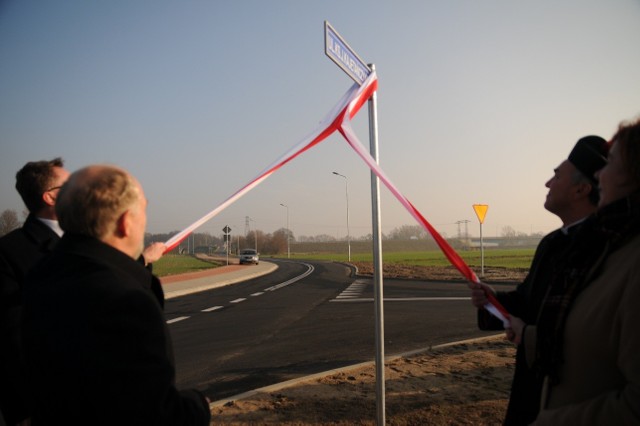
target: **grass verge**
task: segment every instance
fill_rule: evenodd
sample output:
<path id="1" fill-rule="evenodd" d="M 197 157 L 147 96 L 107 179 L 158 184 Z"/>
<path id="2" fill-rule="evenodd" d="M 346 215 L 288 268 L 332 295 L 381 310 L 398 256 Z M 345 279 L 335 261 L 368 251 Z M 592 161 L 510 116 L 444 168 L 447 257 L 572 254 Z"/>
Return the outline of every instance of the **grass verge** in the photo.
<path id="1" fill-rule="evenodd" d="M 515 268 L 529 268 L 536 249 L 528 248 L 526 249 L 499 249 L 485 250 L 484 257 L 484 265 L 490 267 Z M 441 251 L 408 251 L 406 252 L 383 252 L 383 262 L 419 266 L 449 266 L 449 262 Z M 336 261 L 346 262 L 348 258 L 347 253 L 291 253 L 291 257 L 297 259 Z M 482 261 L 480 251 L 462 251 L 458 253 L 469 266 L 481 266 Z M 352 253 L 351 260 L 355 262 L 372 262 L 372 253 Z"/>
<path id="2" fill-rule="evenodd" d="M 164 256 L 153 264 L 153 273 L 157 276 L 161 277 L 191 272 L 195 272 L 209 269 L 221 266 L 221 264 L 217 262 L 200 259 L 190 255 L 176 255 L 170 254 Z"/>

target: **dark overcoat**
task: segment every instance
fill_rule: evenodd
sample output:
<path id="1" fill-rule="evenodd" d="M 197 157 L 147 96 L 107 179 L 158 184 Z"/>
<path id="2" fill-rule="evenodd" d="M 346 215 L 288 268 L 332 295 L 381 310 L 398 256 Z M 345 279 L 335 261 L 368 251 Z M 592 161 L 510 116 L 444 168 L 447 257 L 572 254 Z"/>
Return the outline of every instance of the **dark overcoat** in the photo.
<path id="1" fill-rule="evenodd" d="M 43 257 L 51 251 L 59 239 L 58 235 L 42 222 L 30 214 L 22 227 L 15 230 L 0 238 L 0 410 L 8 424 L 14 424 L 28 417 L 28 411 L 26 403 L 24 370 L 22 365 L 20 335 L 19 329 L 22 300 L 22 289 L 27 272 Z"/>
<path id="2" fill-rule="evenodd" d="M 498 300 L 507 310 L 511 314 L 524 320 L 526 324 L 536 324 L 539 311 L 548 289 L 551 279 L 560 260 L 564 256 L 572 237 L 558 229 L 545 236 L 540 242 L 537 248 L 528 274 L 524 281 L 512 292 L 498 292 L 496 296 Z M 540 408 L 540 395 L 542 387 L 543 377 L 538 371 L 527 364 L 523 345 L 519 345 L 516 352 L 516 363 L 509 402 L 504 425 L 527 425 L 533 422 L 536 418 Z M 503 329 L 503 323 L 481 308 L 478 312 L 478 323 L 480 328 L 484 330 L 494 330 Z M 572 229 L 572 234 L 578 229 Z M 579 227 L 579 224 L 571 228 Z"/>
<path id="3" fill-rule="evenodd" d="M 30 382 L 34 393 L 33 424 L 108 425 L 209 425 L 210 413 L 206 399 L 198 391 L 179 391 L 175 385 L 175 368 L 169 334 L 158 297 L 159 281 L 141 264 L 118 250 L 95 239 L 66 233 L 52 254 L 43 260 L 28 277 L 25 287 L 24 314 L 24 340 L 26 357 L 30 370 Z"/>

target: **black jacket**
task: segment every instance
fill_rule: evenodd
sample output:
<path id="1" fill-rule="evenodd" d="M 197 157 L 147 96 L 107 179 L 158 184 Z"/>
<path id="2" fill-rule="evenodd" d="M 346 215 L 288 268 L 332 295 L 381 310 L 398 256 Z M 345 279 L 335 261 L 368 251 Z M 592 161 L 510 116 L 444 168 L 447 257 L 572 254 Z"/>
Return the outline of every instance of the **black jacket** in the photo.
<path id="1" fill-rule="evenodd" d="M 528 324 L 536 324 L 539 311 L 548 290 L 551 278 L 570 245 L 573 235 L 581 225 L 571 227 L 571 235 L 566 235 L 560 230 L 553 231 L 542 239 L 537 248 L 528 274 L 524 281 L 512 292 L 498 292 L 496 296 L 498 300 L 510 314 L 522 319 Z M 542 387 L 543 378 L 536 370 L 529 367 L 526 361 L 523 345 L 519 345 L 516 354 L 516 362 L 510 397 L 504 424 L 509 425 L 527 425 L 533 422 L 537 416 L 540 406 L 540 394 Z M 486 310 L 480 309 L 478 313 L 478 324 L 480 329 L 487 330 L 502 330 L 503 326 L 501 321 L 492 316 Z"/>
<path id="2" fill-rule="evenodd" d="M 31 371 L 30 382 L 34 391 L 33 424 L 106 425 L 208 425 L 210 418 L 209 406 L 202 395 L 195 391 L 178 391 L 175 386 L 175 368 L 169 334 L 161 308 L 162 295 L 152 290 L 159 288 L 159 280 L 140 264 L 121 252 L 93 238 L 66 234 L 53 252 L 29 274 L 25 288 L 24 315 L 24 341 L 27 361 Z"/>
<path id="3" fill-rule="evenodd" d="M 26 402 L 25 378 L 21 355 L 21 342 L 19 329 L 22 300 L 22 288 L 28 271 L 43 257 L 51 251 L 60 238 L 46 225 L 30 214 L 21 228 L 15 230 L 0 238 L 0 349 L 0 406 L 0 410 L 8 424 L 14 424 L 28 417 Z"/>

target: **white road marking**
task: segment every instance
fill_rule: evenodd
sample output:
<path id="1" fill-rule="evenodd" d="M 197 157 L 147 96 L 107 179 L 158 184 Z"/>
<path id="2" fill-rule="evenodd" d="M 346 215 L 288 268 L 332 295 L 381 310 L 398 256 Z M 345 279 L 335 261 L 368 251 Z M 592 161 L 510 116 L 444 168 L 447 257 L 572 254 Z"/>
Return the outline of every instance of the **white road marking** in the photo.
<path id="1" fill-rule="evenodd" d="M 263 291 L 274 291 L 294 283 L 304 278 L 309 275 L 314 271 L 314 267 L 310 264 L 302 263 L 308 267 L 307 271 L 302 274 L 287 281 L 268 288 Z"/>
<path id="2" fill-rule="evenodd" d="M 360 298 L 366 286 L 370 284 L 370 280 L 361 279 L 357 279 L 343 291 L 334 299 L 330 300 L 330 302 L 373 302 L 374 298 Z M 455 301 L 470 300 L 470 297 L 410 297 L 406 298 L 384 298 L 384 302 L 404 302 L 427 301 Z"/>
<path id="3" fill-rule="evenodd" d="M 189 316 L 184 316 L 182 317 L 178 317 L 171 320 L 166 321 L 167 324 L 170 324 L 178 322 L 190 318 Z"/>
<path id="4" fill-rule="evenodd" d="M 264 290 L 264 291 L 251 294 L 250 296 L 254 297 L 262 295 L 267 291 L 274 291 L 281 288 L 285 287 L 298 281 L 304 278 L 309 275 L 314 271 L 314 267 L 309 264 L 303 263 L 308 269 L 302 274 L 287 281 L 273 286 Z M 187 316 L 183 316 L 166 321 L 168 325 L 177 322 L 191 318 Z M 215 306 L 201 310 L 201 312 L 210 312 L 221 309 L 225 306 Z M 239 298 L 228 302 L 234 304 L 247 300 L 246 298 Z"/>
<path id="5" fill-rule="evenodd" d="M 417 297 L 413 298 L 384 298 L 384 302 L 404 302 L 427 301 L 467 301 L 471 300 L 471 297 Z M 372 302 L 375 300 L 372 298 L 345 298 L 341 299 L 337 298 L 329 301 L 332 302 Z"/>
<path id="6" fill-rule="evenodd" d="M 362 293 L 364 289 L 367 285 L 367 281 L 358 279 L 354 282 L 336 297 L 336 299 L 351 299 L 359 297 Z"/>

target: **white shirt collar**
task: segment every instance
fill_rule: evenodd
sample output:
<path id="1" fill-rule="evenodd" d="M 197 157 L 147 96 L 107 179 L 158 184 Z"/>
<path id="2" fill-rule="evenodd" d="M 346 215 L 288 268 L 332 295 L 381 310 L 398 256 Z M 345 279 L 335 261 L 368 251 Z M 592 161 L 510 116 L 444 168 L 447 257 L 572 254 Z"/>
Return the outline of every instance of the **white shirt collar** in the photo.
<path id="1" fill-rule="evenodd" d="M 62 237 L 64 233 L 57 220 L 54 220 L 42 218 L 36 218 L 46 225 L 54 232 L 60 237 Z"/>
<path id="2" fill-rule="evenodd" d="M 568 235 L 569 231 L 569 229 L 581 223 L 585 220 L 586 220 L 586 217 L 581 219 L 566 226 L 561 227 L 560 229 L 561 231 L 564 235 Z"/>

